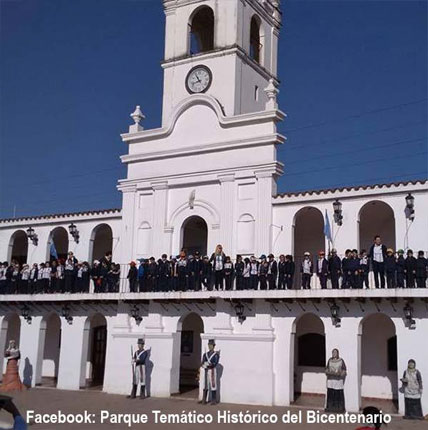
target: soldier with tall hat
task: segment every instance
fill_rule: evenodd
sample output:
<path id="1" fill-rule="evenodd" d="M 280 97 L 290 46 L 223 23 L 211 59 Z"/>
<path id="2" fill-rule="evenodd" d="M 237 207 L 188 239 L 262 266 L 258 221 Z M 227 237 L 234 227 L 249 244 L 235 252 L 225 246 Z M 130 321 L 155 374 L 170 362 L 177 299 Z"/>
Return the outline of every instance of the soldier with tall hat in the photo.
<path id="1" fill-rule="evenodd" d="M 133 381 L 131 394 L 127 397 L 135 400 L 137 393 L 137 387 L 140 383 L 140 399 L 144 399 L 146 396 L 145 390 L 146 386 L 146 363 L 148 355 L 148 351 L 144 349 L 145 342 L 143 338 L 139 338 L 137 342 L 138 344 L 138 349 L 133 353 L 132 358 L 132 369 Z"/>
<path id="2" fill-rule="evenodd" d="M 219 352 L 214 350 L 215 346 L 215 342 L 213 338 L 208 341 L 208 351 L 203 354 L 201 366 L 202 370 L 202 381 L 203 395 L 202 399 L 199 403 L 206 404 L 210 398 L 210 404 L 213 405 L 217 403 L 217 368 L 219 361 Z"/>

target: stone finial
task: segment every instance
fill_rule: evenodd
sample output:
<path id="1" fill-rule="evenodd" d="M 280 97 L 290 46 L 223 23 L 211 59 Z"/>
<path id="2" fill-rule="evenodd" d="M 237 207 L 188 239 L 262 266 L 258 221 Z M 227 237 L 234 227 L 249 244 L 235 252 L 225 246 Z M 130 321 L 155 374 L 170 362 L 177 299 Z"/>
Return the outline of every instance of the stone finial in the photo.
<path id="1" fill-rule="evenodd" d="M 274 84 L 274 80 L 271 78 L 268 85 L 264 90 L 268 98 L 268 100 L 266 103 L 266 110 L 273 110 L 278 109 L 277 96 L 279 92 L 279 91 Z"/>
<path id="2" fill-rule="evenodd" d="M 140 124 L 141 121 L 145 119 L 145 117 L 141 110 L 141 109 L 139 105 L 137 105 L 134 112 L 130 114 L 130 117 L 134 120 L 134 124 L 129 127 L 129 132 L 135 132 L 143 130 L 143 128 Z"/>

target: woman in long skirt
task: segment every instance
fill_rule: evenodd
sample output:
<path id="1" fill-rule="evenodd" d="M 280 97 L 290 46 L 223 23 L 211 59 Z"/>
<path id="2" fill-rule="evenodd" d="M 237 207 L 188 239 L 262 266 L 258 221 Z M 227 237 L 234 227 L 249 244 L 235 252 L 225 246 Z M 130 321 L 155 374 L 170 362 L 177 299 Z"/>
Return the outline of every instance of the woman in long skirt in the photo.
<path id="1" fill-rule="evenodd" d="M 340 358 L 338 349 L 333 349 L 332 356 L 328 361 L 325 372 L 327 377 L 327 395 L 325 412 L 336 412 L 341 413 L 345 412 L 344 386 L 344 382 L 346 375 L 346 366 L 344 360 Z"/>
<path id="2" fill-rule="evenodd" d="M 405 403 L 405 419 L 423 419 L 423 415 L 421 403 L 421 396 L 423 387 L 421 373 L 416 369 L 416 365 L 415 360 L 411 359 L 408 362 L 408 367 L 404 372 L 403 377 L 401 380 L 403 384 Z"/>
<path id="3" fill-rule="evenodd" d="M 20 358 L 20 352 L 16 345 L 16 343 L 14 340 L 10 340 L 8 348 L 5 352 L 5 356 L 8 360 L 5 374 L 1 385 L 0 386 L 0 390 L 5 392 L 10 391 L 14 391 L 18 390 L 21 391 L 27 388 L 23 385 L 20 379 L 18 363 Z"/>

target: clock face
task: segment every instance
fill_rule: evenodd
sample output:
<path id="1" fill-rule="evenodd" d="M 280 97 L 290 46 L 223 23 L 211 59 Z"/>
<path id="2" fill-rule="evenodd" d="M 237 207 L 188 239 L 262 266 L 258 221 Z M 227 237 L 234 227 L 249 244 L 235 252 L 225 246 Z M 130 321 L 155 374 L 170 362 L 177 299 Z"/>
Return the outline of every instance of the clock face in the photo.
<path id="1" fill-rule="evenodd" d="M 212 74 L 209 68 L 203 65 L 199 65 L 192 68 L 189 72 L 186 78 L 186 88 L 189 93 L 203 93 L 207 91 L 211 84 L 212 80 Z"/>

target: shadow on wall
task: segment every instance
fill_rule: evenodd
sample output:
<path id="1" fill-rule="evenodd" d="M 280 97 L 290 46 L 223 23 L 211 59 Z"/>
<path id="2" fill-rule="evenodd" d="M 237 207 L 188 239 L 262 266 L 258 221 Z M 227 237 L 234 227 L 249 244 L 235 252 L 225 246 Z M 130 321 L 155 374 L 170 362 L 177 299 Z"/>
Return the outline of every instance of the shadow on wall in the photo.
<path id="1" fill-rule="evenodd" d="M 151 347 L 148 351 L 146 362 L 146 395 L 147 397 L 151 397 L 151 376 L 153 371 L 154 365 L 153 361 L 150 359 L 151 355 Z"/>
<path id="2" fill-rule="evenodd" d="M 217 402 L 221 402 L 221 381 L 224 369 L 223 365 L 219 363 L 217 366 L 217 383 L 216 400 Z"/>
<path id="3" fill-rule="evenodd" d="M 29 358 L 27 356 L 25 359 L 25 362 L 23 374 L 23 384 L 28 387 L 31 387 L 32 385 L 33 373 L 33 366 L 30 362 Z"/>

